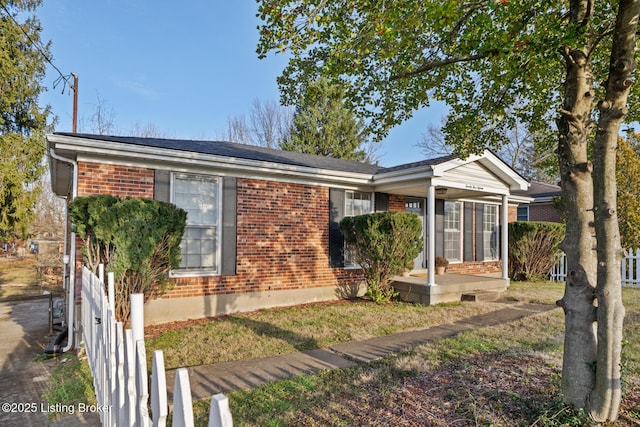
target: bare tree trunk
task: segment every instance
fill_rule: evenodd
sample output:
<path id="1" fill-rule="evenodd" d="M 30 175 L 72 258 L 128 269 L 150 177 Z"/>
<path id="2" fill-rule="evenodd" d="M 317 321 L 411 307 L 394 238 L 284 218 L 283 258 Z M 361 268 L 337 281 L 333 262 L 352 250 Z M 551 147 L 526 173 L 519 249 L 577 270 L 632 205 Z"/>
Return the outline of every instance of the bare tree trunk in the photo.
<path id="1" fill-rule="evenodd" d="M 567 281 L 563 298 L 556 303 L 563 308 L 565 315 L 565 336 L 563 362 L 562 386 L 565 402 L 576 407 L 585 408 L 595 381 L 595 376 L 592 368 L 596 359 L 596 339 L 594 327 L 595 316 L 594 295 L 596 279 L 596 266 L 593 220 L 593 209 L 592 164 L 588 161 L 587 140 L 592 124 L 589 118 L 593 105 L 592 76 L 588 57 L 583 50 L 566 48 L 561 51 L 566 61 L 565 102 L 557 123 L 559 131 L 558 155 L 563 193 L 563 206 L 567 221 L 565 238 L 561 245 L 567 256 Z"/>
<path id="2" fill-rule="evenodd" d="M 559 132 L 558 153 L 564 212 L 567 219 L 565 239 L 560 246 L 567 255 L 567 279 L 564 296 L 556 303 L 563 308 L 565 315 L 565 333 L 562 378 L 562 391 L 566 403 L 579 408 L 584 408 L 595 383 L 595 376 L 592 368 L 596 358 L 596 339 L 594 327 L 595 316 L 594 295 L 596 276 L 595 240 L 593 225 L 593 204 L 592 165 L 589 161 L 587 149 L 588 136 L 593 125 L 590 118 L 593 107 L 593 78 L 587 45 L 580 48 L 563 47 L 560 51 L 565 60 L 566 72 L 564 104 L 557 122 Z M 590 14 L 589 0 L 571 0 L 570 5 L 570 21 L 577 25 L 588 25 Z"/>
<path id="3" fill-rule="evenodd" d="M 631 83 L 632 74 L 636 66 L 634 57 L 636 41 L 636 33 L 640 11 L 640 0 L 620 0 L 615 29 L 605 98 L 598 106 L 600 114 L 594 146 L 594 202 L 596 235 L 598 240 L 597 259 L 597 298 L 598 302 L 597 321 L 597 337 L 598 341 L 595 386 L 589 401 L 590 416 L 597 422 L 616 421 L 621 400 L 621 383 L 620 372 L 622 333 L 625 310 L 622 303 L 621 292 L 621 276 L 620 263 L 623 253 L 620 241 L 617 212 L 616 153 L 620 125 L 627 110 L 626 105 Z"/>

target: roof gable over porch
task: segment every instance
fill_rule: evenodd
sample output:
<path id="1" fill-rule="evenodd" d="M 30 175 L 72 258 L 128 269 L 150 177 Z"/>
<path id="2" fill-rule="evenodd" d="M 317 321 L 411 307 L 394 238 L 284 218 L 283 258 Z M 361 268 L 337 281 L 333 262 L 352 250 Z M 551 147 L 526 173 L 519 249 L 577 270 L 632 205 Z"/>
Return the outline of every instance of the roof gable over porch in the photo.
<path id="1" fill-rule="evenodd" d="M 529 186 L 528 181 L 521 176 L 493 153 L 487 150 L 483 154 L 471 156 L 465 159 L 449 156 L 407 164 L 385 169 L 375 174 L 373 178 L 376 191 L 393 193 L 422 198 L 427 197 L 427 187 L 432 186 L 439 190 L 449 198 L 471 198 L 500 195 L 508 195 L 514 191 L 525 191 Z"/>

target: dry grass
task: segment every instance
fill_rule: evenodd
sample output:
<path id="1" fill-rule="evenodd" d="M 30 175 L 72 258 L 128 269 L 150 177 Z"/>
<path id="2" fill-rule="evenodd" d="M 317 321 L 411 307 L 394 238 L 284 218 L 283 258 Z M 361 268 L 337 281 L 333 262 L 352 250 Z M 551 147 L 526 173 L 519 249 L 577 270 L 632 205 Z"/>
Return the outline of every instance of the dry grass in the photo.
<path id="1" fill-rule="evenodd" d="M 47 275 L 39 277 L 37 266 L 37 256 L 28 255 L 20 258 L 0 258 L 0 300 L 9 300 L 33 297 L 41 295 L 46 291 L 57 294 L 62 293 L 62 286 L 60 278 L 55 275 Z"/>
<path id="2" fill-rule="evenodd" d="M 581 426 L 590 424 L 586 415 L 564 407 L 560 391 L 564 322 L 562 310 L 558 309 L 496 326 L 481 328 L 417 347 L 411 352 L 394 356 L 373 364 L 363 364 L 351 369 L 330 371 L 288 379 L 253 389 L 228 393 L 235 426 L 334 426 L 355 425 L 378 426 L 457 426 L 480 425 L 509 426 Z M 640 423 L 640 291 L 624 289 L 623 298 L 626 307 L 624 363 L 625 395 L 617 426 L 636 426 Z M 527 283 L 513 285 L 505 298 L 510 301 L 553 303 L 562 296 L 562 284 L 543 284 Z M 200 413 L 196 425 L 206 425 L 207 400 L 196 403 Z"/>
<path id="3" fill-rule="evenodd" d="M 502 307 L 503 303 L 463 303 L 445 304 L 428 307 L 406 303 L 378 304 L 362 300 L 354 300 L 319 304 L 311 304 L 287 308 L 265 310 L 192 322 L 181 322 L 145 328 L 147 354 L 152 354 L 153 350 L 160 349 L 164 351 L 165 363 L 168 368 L 208 364 L 288 353 L 307 349 L 324 348 L 336 343 L 370 338 L 457 321 L 461 319 L 486 313 Z"/>
<path id="4" fill-rule="evenodd" d="M 165 363 L 168 369 L 216 363 L 289 353 L 304 350 L 327 347 L 333 344 L 387 335 L 407 330 L 424 328 L 453 322 L 499 309 L 514 301 L 553 304 L 562 296 L 562 284 L 547 282 L 535 283 L 514 283 L 507 292 L 502 302 L 476 303 L 471 302 L 442 304 L 429 307 L 407 303 L 376 304 L 363 300 L 341 301 L 258 311 L 214 318 L 145 327 L 147 355 L 158 349 L 164 350 Z"/>

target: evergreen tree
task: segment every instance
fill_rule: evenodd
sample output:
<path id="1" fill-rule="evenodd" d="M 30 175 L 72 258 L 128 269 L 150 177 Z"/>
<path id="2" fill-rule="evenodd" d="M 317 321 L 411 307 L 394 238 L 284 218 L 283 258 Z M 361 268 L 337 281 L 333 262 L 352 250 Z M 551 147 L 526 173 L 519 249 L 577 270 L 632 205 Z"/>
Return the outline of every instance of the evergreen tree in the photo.
<path id="1" fill-rule="evenodd" d="M 49 107 L 42 108 L 38 103 L 38 97 L 44 89 L 41 82 L 45 75 L 45 62 L 48 55 L 49 43 L 43 46 L 40 41 L 40 23 L 34 14 L 22 19 L 26 14 L 31 13 L 40 5 L 41 0 L 0 0 L 0 159 L 0 240 L 8 241 L 14 237 L 24 238 L 30 221 L 33 216 L 33 210 L 39 188 L 36 184 L 44 170 L 45 141 L 44 136 L 47 129 L 47 120 L 50 114 Z"/>
<path id="2" fill-rule="evenodd" d="M 303 97 L 299 101 L 293 117 L 293 124 L 289 138 L 280 142 L 280 148 L 284 150 L 359 161 L 365 161 L 367 157 L 366 153 L 361 147 L 365 140 L 362 124 L 356 119 L 355 114 L 346 107 L 343 102 L 344 92 L 340 86 L 331 84 L 325 79 L 320 79 L 308 85 Z"/>

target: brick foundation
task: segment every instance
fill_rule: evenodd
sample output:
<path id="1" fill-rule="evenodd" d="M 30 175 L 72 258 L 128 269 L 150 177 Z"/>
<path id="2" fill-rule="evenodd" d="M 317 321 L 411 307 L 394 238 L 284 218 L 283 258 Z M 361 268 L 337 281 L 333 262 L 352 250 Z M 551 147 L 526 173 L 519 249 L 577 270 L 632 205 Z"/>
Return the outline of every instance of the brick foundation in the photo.
<path id="1" fill-rule="evenodd" d="M 501 261 L 488 261 L 484 262 L 480 261 L 476 261 L 474 262 L 468 262 L 457 264 L 450 264 L 447 268 L 447 272 L 462 274 L 473 274 L 494 273 L 501 272 Z"/>

